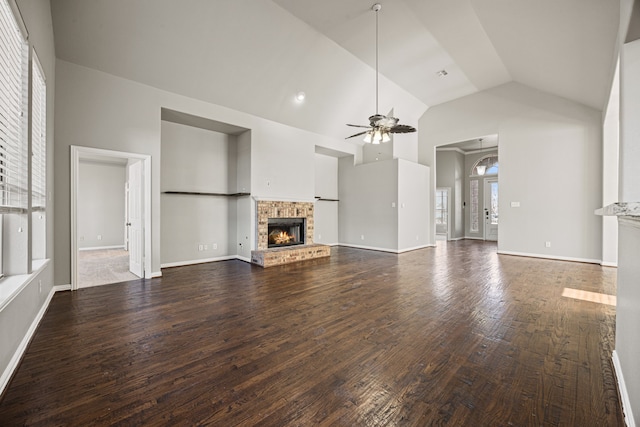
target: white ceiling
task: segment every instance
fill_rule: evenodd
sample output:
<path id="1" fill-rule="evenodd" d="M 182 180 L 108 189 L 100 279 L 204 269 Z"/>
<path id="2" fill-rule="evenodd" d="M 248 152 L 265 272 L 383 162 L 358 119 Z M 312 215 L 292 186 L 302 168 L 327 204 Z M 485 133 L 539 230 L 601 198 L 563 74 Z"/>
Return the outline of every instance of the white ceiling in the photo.
<path id="1" fill-rule="evenodd" d="M 180 0 L 51 0 L 57 56 L 61 59 L 197 99 L 218 104 L 317 133 L 344 138 L 352 133 L 345 123 L 365 123 L 375 108 L 375 18 L 371 0 Z M 619 0 L 386 0 L 379 14 L 380 34 L 380 113 L 393 109 L 402 122 L 413 126 L 428 107 L 513 81 L 602 110 L 606 102 L 613 73 L 614 49 L 618 30 Z M 303 104 L 296 103 L 292 97 L 301 89 L 308 95 Z M 447 77 L 438 77 L 436 71 L 447 69 Z"/>
<path id="2" fill-rule="evenodd" d="M 380 72 L 430 106 L 508 82 L 514 81 L 579 102 L 600 110 L 604 107 L 610 84 L 619 17 L 618 1 L 586 0 L 510 0 L 389 0 L 380 2 L 383 7 L 379 14 Z M 370 65 L 375 68 L 375 13 L 371 10 L 374 0 L 326 0 L 319 2 L 292 0 L 273 0 L 278 4 Z M 445 68 L 449 74 L 443 79 L 435 74 Z"/>

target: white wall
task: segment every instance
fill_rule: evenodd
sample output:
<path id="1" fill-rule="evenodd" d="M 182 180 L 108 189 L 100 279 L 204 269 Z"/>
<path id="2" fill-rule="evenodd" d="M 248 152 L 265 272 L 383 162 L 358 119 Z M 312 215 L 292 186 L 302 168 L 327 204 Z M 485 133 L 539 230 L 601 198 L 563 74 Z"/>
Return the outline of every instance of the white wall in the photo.
<path id="1" fill-rule="evenodd" d="M 619 149 L 619 135 L 620 95 L 619 72 L 618 67 L 616 67 L 616 73 L 612 87 L 608 105 L 604 113 L 603 130 L 603 151 L 602 155 L 603 173 L 603 206 L 609 205 L 618 201 Z M 603 265 L 612 266 L 617 266 L 618 236 L 618 231 L 617 218 L 606 215 L 603 219 L 603 238 L 602 261 Z"/>
<path id="2" fill-rule="evenodd" d="M 632 421 L 640 416 L 640 370 L 636 369 L 640 355 L 640 341 L 638 337 L 638 326 L 640 322 L 640 265 L 639 261 L 640 247 L 640 218 L 619 220 L 619 237 L 615 350 L 619 363 L 617 373 L 618 377 L 623 377 L 626 388 L 623 393 L 627 415 Z M 640 143 L 640 126 L 638 118 L 640 114 L 640 45 L 640 39 L 623 45 L 621 53 L 621 76 L 620 155 L 620 202 L 640 203 Z"/>
<path id="3" fill-rule="evenodd" d="M 58 60 L 56 67 L 56 83 L 59 95 L 56 101 L 56 140 L 60 142 L 55 149 L 56 172 L 55 190 L 56 194 L 56 283 L 70 283 L 69 200 L 69 145 L 75 145 L 152 155 L 152 163 L 152 214 L 152 270 L 155 275 L 160 273 L 161 223 L 160 197 L 161 107 L 250 129 L 244 137 L 238 136 L 239 140 L 244 140 L 244 149 L 250 146 L 250 160 L 245 154 L 242 167 L 251 166 L 250 191 L 255 198 L 313 200 L 315 187 L 315 146 L 354 153 L 356 147 L 339 139 L 331 138 L 294 128 L 244 113 L 182 96 L 67 62 Z M 238 201 L 236 229 L 241 240 L 238 253 L 249 259 L 251 247 L 255 247 L 255 201 L 249 197 L 240 197 Z"/>
<path id="4" fill-rule="evenodd" d="M 398 237 L 397 250 L 403 251 L 427 246 L 431 215 L 429 208 L 429 168 L 414 162 L 398 159 Z"/>
<path id="5" fill-rule="evenodd" d="M 400 159 L 394 159 L 355 165 L 353 157 L 344 157 L 339 159 L 339 178 L 338 189 L 340 202 L 338 209 L 340 243 L 352 246 L 397 252 L 427 246 L 430 219 L 429 202 L 429 168 L 419 164 Z"/>
<path id="6" fill-rule="evenodd" d="M 397 207 L 398 197 L 398 160 L 390 160 L 354 165 L 352 157 L 344 157 L 339 159 L 339 235 L 340 243 L 350 245 L 376 249 L 382 249 L 394 251 L 398 249 L 398 211 Z"/>
<path id="7" fill-rule="evenodd" d="M 326 200 L 316 200 L 314 208 L 314 243 L 335 244 L 339 243 L 338 226 L 338 201 Z M 331 199 L 338 200 L 338 158 L 326 155 L 315 153 L 315 196 L 324 199 Z"/>
<path id="8" fill-rule="evenodd" d="M 434 146 L 471 139 L 481 135 L 498 134 L 500 141 L 499 149 L 500 167 L 500 206 L 499 251 L 522 254 L 596 262 L 600 262 L 602 251 L 601 218 L 593 214 L 602 203 L 602 166 L 601 161 L 602 139 L 601 113 L 591 108 L 515 83 L 510 83 L 430 108 L 421 119 L 419 157 L 421 164 L 434 165 Z M 511 201 L 520 201 L 521 208 L 510 208 Z M 545 248 L 545 241 L 552 241 L 552 247 Z M 430 239 L 434 240 L 434 227 Z"/>
<path id="9" fill-rule="evenodd" d="M 213 192 L 227 193 L 236 187 L 235 166 L 235 146 L 236 140 L 234 136 L 186 125 L 162 121 L 161 126 L 161 191 L 168 191 Z"/>
<path id="10" fill-rule="evenodd" d="M 125 209 L 125 193 L 126 171 L 125 165 L 112 164 L 89 161 L 81 161 L 79 166 L 78 207 L 78 226 L 79 248 L 91 248 L 120 246 L 124 247 L 125 220 L 126 216 Z"/>
<path id="11" fill-rule="evenodd" d="M 637 114 L 640 110 L 640 79 L 636 77 L 640 72 L 640 39 L 624 44 L 621 54 L 623 64 L 620 70 L 620 77 L 623 88 L 620 97 L 621 103 L 620 120 L 624 122 L 620 130 L 620 140 L 621 138 L 619 165 L 620 169 L 619 196 L 619 201 L 640 201 L 640 169 L 637 162 L 640 157 L 640 144 L 636 142 L 640 140 L 640 121 Z"/>

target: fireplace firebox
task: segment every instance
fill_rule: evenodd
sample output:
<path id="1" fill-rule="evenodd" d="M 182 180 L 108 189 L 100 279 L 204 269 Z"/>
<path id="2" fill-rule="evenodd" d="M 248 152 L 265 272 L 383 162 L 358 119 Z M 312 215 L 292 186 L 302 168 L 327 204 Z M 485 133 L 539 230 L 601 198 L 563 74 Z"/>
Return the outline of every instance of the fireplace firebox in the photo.
<path id="1" fill-rule="evenodd" d="M 305 243 L 305 233 L 306 229 L 305 224 L 305 218 L 268 218 L 268 248 L 280 247 L 296 245 L 301 245 Z"/>

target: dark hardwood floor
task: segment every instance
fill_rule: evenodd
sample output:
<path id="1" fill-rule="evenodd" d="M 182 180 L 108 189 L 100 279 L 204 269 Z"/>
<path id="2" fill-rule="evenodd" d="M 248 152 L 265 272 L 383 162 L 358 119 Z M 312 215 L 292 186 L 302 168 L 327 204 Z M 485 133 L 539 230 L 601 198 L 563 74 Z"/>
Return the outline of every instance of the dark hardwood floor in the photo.
<path id="1" fill-rule="evenodd" d="M 610 359 L 613 346 L 616 307 L 560 296 L 565 288 L 615 295 L 615 269 L 587 264 L 497 255 L 495 244 L 476 241 L 458 241 L 400 255 L 346 248 L 333 248 L 332 257 L 265 269 L 236 260 L 163 270 L 162 279 L 142 280 L 56 294 L 0 404 L 0 425 L 90 425 L 341 426 L 619 426 L 624 425 Z"/>

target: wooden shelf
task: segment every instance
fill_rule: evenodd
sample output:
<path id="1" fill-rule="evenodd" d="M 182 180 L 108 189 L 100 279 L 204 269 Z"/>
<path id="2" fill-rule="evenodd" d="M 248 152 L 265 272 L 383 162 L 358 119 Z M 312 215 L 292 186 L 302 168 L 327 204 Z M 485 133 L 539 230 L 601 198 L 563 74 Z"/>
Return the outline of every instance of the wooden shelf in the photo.
<path id="1" fill-rule="evenodd" d="M 219 193 L 199 192 L 177 191 L 165 191 L 161 193 L 163 194 L 186 195 L 194 195 L 207 196 L 230 197 L 234 197 L 249 196 L 251 193 Z"/>

